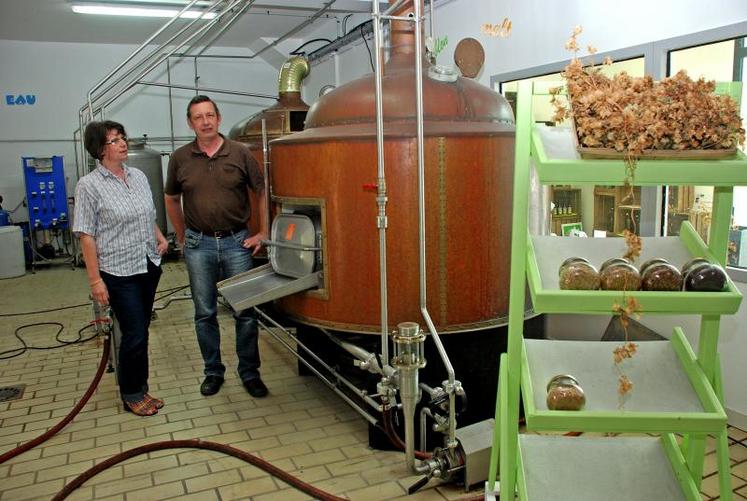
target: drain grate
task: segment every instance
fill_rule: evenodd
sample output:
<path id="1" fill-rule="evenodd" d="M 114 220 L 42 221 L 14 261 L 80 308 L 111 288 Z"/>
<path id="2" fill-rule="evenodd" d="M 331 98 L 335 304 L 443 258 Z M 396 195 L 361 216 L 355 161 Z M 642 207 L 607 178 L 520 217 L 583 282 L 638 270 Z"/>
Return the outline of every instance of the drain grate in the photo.
<path id="1" fill-rule="evenodd" d="M 27 385 L 23 384 L 18 385 L 5 387 L 0 387 L 0 402 L 5 402 L 20 399 L 23 395 L 26 386 Z"/>

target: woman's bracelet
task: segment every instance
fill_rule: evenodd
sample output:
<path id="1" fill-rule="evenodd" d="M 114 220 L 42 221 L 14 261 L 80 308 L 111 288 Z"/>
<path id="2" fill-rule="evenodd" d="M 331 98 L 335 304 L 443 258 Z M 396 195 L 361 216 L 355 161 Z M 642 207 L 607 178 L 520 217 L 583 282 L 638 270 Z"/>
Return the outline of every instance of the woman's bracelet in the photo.
<path id="1" fill-rule="evenodd" d="M 100 283 L 103 282 L 103 279 L 101 278 L 98 279 L 90 283 L 90 286 L 91 288 Z"/>

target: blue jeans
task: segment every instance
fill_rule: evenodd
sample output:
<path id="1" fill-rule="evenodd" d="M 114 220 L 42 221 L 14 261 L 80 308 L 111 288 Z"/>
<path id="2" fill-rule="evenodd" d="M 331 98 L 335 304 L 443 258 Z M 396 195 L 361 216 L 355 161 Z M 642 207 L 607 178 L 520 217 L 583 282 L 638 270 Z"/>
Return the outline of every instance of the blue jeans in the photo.
<path id="1" fill-rule="evenodd" d="M 155 294 L 162 271 L 160 267 L 148 260 L 147 272 L 129 276 L 117 276 L 102 272 L 100 274 L 108 290 L 110 305 L 119 324 L 121 335 L 117 368 L 118 383 L 122 400 L 132 403 L 141 401 L 148 389 L 148 333 Z"/>
<path id="2" fill-rule="evenodd" d="M 198 342 L 205 365 L 204 374 L 224 377 L 225 367 L 221 361 L 220 344 L 220 332 L 217 317 L 217 282 L 243 272 L 249 271 L 252 267 L 251 250 L 243 247 L 242 243 L 248 236 L 248 230 L 239 231 L 228 237 L 217 238 L 187 229 L 184 252 L 190 283 L 195 312 L 195 326 Z M 260 358 L 258 348 L 257 320 L 251 308 L 238 312 L 234 312 L 236 339 L 236 350 L 238 358 L 238 372 L 242 382 L 259 377 Z"/>

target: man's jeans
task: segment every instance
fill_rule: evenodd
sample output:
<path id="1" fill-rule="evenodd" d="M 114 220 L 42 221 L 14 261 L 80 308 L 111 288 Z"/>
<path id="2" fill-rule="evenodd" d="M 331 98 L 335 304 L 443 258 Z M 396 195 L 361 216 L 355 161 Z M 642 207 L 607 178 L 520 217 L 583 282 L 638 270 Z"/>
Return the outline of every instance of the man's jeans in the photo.
<path id="1" fill-rule="evenodd" d="M 121 335 L 118 357 L 117 375 L 122 400 L 131 403 L 142 401 L 148 389 L 148 331 L 151 319 L 152 308 L 156 291 L 162 271 L 160 267 L 148 260 L 146 273 L 127 276 L 116 276 L 104 272 L 100 273 L 109 293 L 109 302 L 119 324 Z"/>
<path id="2" fill-rule="evenodd" d="M 199 345 L 205 365 L 204 374 L 224 377 L 225 367 L 221 362 L 220 343 L 220 332 L 217 317 L 217 282 L 248 270 L 252 268 L 251 250 L 243 247 L 242 243 L 248 236 L 248 230 L 239 231 L 228 237 L 218 238 L 187 229 L 186 234 L 184 254 L 188 272 L 195 313 L 195 327 Z M 236 336 L 236 349 L 239 361 L 238 372 L 242 382 L 259 377 L 260 357 L 259 359 L 257 321 L 252 309 L 234 313 Z"/>

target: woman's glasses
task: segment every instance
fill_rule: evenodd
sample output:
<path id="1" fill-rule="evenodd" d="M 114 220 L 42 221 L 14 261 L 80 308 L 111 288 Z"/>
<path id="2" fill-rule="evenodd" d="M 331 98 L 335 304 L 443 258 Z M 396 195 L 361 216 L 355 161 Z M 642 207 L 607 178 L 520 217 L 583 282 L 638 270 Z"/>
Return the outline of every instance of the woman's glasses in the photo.
<path id="1" fill-rule="evenodd" d="M 121 142 L 127 143 L 127 139 L 129 139 L 125 136 L 120 136 L 122 137 L 117 137 L 105 142 L 104 141 L 104 145 L 117 145 Z"/>

